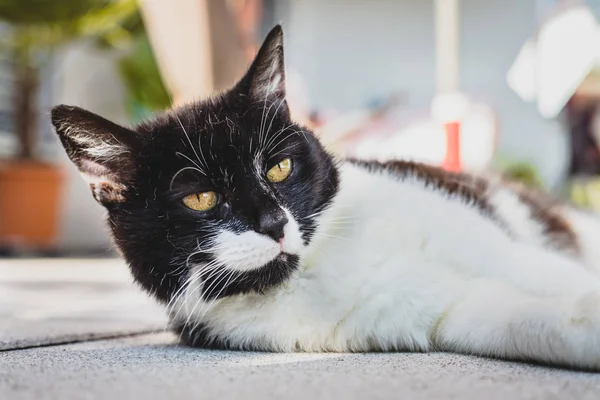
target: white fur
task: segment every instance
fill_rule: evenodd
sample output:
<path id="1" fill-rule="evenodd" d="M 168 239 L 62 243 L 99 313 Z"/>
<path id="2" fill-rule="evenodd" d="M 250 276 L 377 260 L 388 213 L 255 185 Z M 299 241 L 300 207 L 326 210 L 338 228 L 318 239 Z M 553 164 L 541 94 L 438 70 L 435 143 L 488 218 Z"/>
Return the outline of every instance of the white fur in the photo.
<path id="1" fill-rule="evenodd" d="M 105 160 L 109 160 L 130 152 L 127 146 L 123 145 L 113 136 L 114 142 L 110 143 L 101 139 L 99 135 L 95 135 L 79 128 L 79 127 L 72 125 L 65 126 L 61 127 L 63 134 L 67 136 L 79 146 L 90 156 L 96 159 Z"/>
<path id="2" fill-rule="evenodd" d="M 600 274 L 600 218 L 598 215 L 566 207 L 563 209 L 563 214 L 571 226 L 577 237 L 579 247 L 582 253 L 581 257 L 585 266 L 596 273 Z"/>
<path id="3" fill-rule="evenodd" d="M 531 360 L 578 367 L 600 368 L 600 278 L 575 261 L 532 244 L 529 234 L 535 233 L 536 226 L 521 225 L 523 241 L 514 241 L 497 225 L 461 200 L 426 187 L 415 178 L 401 181 L 385 172 L 374 174 L 345 163 L 341 168 L 340 191 L 329 209 L 318 217 L 318 229 L 311 243 L 298 251 L 301 264 L 298 273 L 283 285 L 264 295 L 250 294 L 227 297 L 205 305 L 200 298 L 196 284 L 187 288 L 183 307 L 190 321 L 205 324 L 212 334 L 237 346 L 279 351 L 305 351 L 438 350 Z M 514 227 L 525 213 L 508 193 L 500 192 L 494 199 L 495 205 L 514 217 Z M 254 237 L 248 241 L 264 247 L 253 266 L 267 259 L 267 245 Z M 227 256 L 227 263 L 238 261 L 232 250 Z"/>
<path id="4" fill-rule="evenodd" d="M 109 161 L 130 152 L 128 148 L 121 144 L 113 135 L 114 143 L 107 142 L 89 132 L 71 124 L 63 123 L 58 130 L 79 146 L 91 159 L 83 158 L 79 160 L 78 168 L 83 178 L 86 182 L 94 187 L 93 191 L 96 198 L 101 196 L 102 185 L 109 185 L 116 189 L 124 189 L 124 186 L 113 179 L 115 173 L 100 163 Z"/>
<path id="5" fill-rule="evenodd" d="M 539 222 L 531 218 L 532 212 L 529 206 L 523 203 L 515 192 L 507 187 L 498 186 L 490 191 L 489 196 L 491 205 L 494 207 L 496 212 L 503 222 L 506 223 L 511 233 L 521 242 L 539 246 L 544 246 L 546 242 L 543 232 L 543 228 Z"/>
<path id="6" fill-rule="evenodd" d="M 238 234 L 225 230 L 217 234 L 215 250 L 217 263 L 233 270 L 243 271 L 256 269 L 261 267 L 275 258 L 282 252 L 279 243 L 265 235 L 259 234 L 253 231 L 248 231 Z"/>

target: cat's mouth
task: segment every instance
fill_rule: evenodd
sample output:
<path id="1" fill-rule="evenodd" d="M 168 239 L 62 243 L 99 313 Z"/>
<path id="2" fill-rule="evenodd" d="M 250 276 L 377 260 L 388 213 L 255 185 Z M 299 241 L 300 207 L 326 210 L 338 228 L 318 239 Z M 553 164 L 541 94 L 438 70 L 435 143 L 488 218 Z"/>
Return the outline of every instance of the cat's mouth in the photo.
<path id="1" fill-rule="evenodd" d="M 266 266 L 273 261 L 285 262 L 292 258 L 297 257 L 304 246 L 298 224 L 286 210 L 288 217 L 288 222 L 284 228 L 284 233 L 283 237 L 277 240 L 267 235 L 250 230 L 240 233 L 223 230 L 217 235 L 214 255 L 219 264 L 226 266 L 229 270 L 246 271 L 250 271 L 259 269 Z"/>
<path id="2" fill-rule="evenodd" d="M 251 231 L 247 231 L 239 234 L 227 231 L 223 231 L 218 236 L 217 243 L 214 254 L 219 264 L 226 266 L 228 269 L 240 271 L 250 271 L 258 269 L 265 266 L 274 260 L 281 261 L 285 261 L 295 253 L 292 241 L 286 239 L 274 240 L 268 236 Z"/>
<path id="3" fill-rule="evenodd" d="M 281 239 L 279 239 L 278 243 L 280 247 L 280 253 L 277 255 L 276 260 L 284 262 L 288 261 L 289 256 L 294 255 L 291 253 L 287 252 L 285 237 Z"/>
<path id="4" fill-rule="evenodd" d="M 299 255 L 292 253 L 294 241 L 282 239 L 276 241 L 269 236 L 250 231 L 237 234 L 229 231 L 222 231 L 218 236 L 218 241 L 213 249 L 214 260 L 196 266 L 197 270 L 192 271 L 192 276 L 202 276 L 202 297 L 206 300 L 225 297 L 236 294 L 249 292 L 264 293 L 266 289 L 277 285 L 285 281 L 299 265 Z"/>

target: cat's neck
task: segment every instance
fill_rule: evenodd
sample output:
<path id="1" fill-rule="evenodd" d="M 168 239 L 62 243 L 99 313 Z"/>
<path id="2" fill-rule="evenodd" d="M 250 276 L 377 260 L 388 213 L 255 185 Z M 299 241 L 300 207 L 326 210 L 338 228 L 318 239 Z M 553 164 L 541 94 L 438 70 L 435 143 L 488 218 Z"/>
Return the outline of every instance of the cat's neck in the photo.
<path id="1" fill-rule="evenodd" d="M 309 271 L 317 266 L 321 262 L 324 251 L 333 247 L 341 241 L 347 241 L 346 235 L 348 230 L 351 230 L 357 219 L 357 211 L 354 202 L 354 194 L 357 188 L 351 182 L 356 179 L 357 167 L 348 162 L 341 162 L 337 165 L 339 184 L 338 191 L 324 209 L 320 211 L 314 216 L 316 228 L 311 237 L 309 244 L 304 250 L 301 255 L 301 260 L 300 271 Z"/>

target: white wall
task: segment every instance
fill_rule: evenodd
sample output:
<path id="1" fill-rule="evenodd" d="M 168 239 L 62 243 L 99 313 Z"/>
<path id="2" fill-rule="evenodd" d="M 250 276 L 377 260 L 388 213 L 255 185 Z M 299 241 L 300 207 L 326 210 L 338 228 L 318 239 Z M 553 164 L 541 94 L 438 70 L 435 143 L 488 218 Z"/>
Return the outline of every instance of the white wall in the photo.
<path id="1" fill-rule="evenodd" d="M 524 103 L 508 86 L 505 79 L 506 74 L 523 43 L 535 30 L 537 21 L 535 0 L 462 0 L 462 77 L 464 89 L 487 100 L 494 107 L 500 121 L 500 151 L 518 159 L 530 160 L 537 165 L 544 180 L 549 184 L 554 186 L 565 176 L 568 160 L 568 136 L 558 121 L 545 120 L 539 114 L 534 104 Z"/>
<path id="2" fill-rule="evenodd" d="M 399 90 L 407 94 L 408 105 L 415 110 L 428 109 L 434 90 L 434 41 L 433 0 L 288 0 L 278 4 L 277 19 L 283 22 L 286 33 L 286 50 L 288 65 L 302 73 L 314 106 L 348 109 L 362 105 L 372 97 Z M 466 91 L 492 105 L 500 118 L 500 151 L 520 159 L 530 160 L 538 166 L 544 180 L 552 186 L 563 176 L 567 160 L 567 137 L 556 122 L 543 120 L 532 105 L 523 103 L 506 84 L 505 75 L 520 47 L 535 28 L 535 0 L 461 0 L 462 32 L 461 67 L 463 86 Z"/>
<path id="3" fill-rule="evenodd" d="M 54 67 L 52 103 L 76 105 L 90 110 L 116 122 L 127 124 L 127 117 L 125 105 L 125 94 L 112 56 L 105 51 L 98 50 L 84 42 L 74 44 L 64 49 L 56 58 L 57 62 Z M 104 209 L 93 199 L 88 187 L 66 155 L 57 145 L 54 154 L 64 168 L 68 179 L 63 194 L 65 199 L 61 213 L 61 231 L 59 241 L 59 248 L 71 250 L 99 250 L 111 248 L 107 227 L 104 220 Z"/>
<path id="4" fill-rule="evenodd" d="M 304 77 L 315 106 L 320 107 L 334 106 L 346 109 L 362 105 L 371 98 L 396 90 L 408 92 L 410 104 L 419 107 L 428 105 L 434 90 L 434 35 L 432 22 L 433 4 L 431 0 L 377 0 L 373 1 L 345 0 L 320 1 L 316 0 L 292 0 L 288 12 L 283 16 L 286 35 L 287 64 L 299 70 Z"/>

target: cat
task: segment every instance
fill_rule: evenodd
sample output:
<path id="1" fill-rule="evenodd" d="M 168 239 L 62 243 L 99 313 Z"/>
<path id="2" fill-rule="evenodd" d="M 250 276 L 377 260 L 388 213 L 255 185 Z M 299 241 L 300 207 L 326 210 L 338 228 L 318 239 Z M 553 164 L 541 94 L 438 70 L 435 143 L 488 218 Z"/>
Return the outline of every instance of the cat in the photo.
<path id="1" fill-rule="evenodd" d="M 51 110 L 51 121 L 66 153 L 87 180 L 94 198 L 106 209 L 111 234 L 137 283 L 166 307 L 172 327 L 185 345 L 209 348 L 284 352 L 442 351 L 533 362 L 580 369 L 600 370 L 600 255 L 593 242 L 600 223 L 579 211 L 556 203 L 548 206 L 544 198 L 508 184 L 473 175 L 447 172 L 437 167 L 402 160 L 386 163 L 333 157 L 311 132 L 291 121 L 285 95 L 285 74 L 282 27 L 276 26 L 268 35 L 246 73 L 231 89 L 206 100 L 180 106 L 129 129 L 76 106 L 58 105 Z"/>

